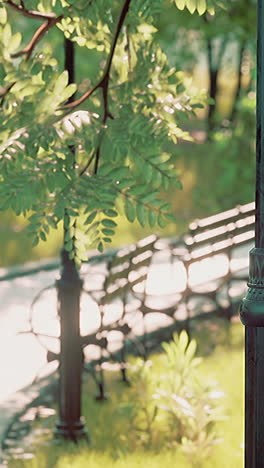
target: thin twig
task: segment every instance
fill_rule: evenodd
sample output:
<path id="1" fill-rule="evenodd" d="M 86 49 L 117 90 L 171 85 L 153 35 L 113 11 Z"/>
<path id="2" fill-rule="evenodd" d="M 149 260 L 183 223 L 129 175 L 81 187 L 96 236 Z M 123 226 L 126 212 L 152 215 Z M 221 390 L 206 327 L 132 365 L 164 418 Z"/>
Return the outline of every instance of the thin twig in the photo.
<path id="1" fill-rule="evenodd" d="M 61 107 L 60 109 L 71 109 L 76 107 L 83 103 L 86 100 L 100 87 L 101 87 L 101 80 L 95 87 L 90 90 L 86 92 L 78 99 Z"/>
<path id="2" fill-rule="evenodd" d="M 27 58 L 27 60 L 29 59 L 33 51 L 37 44 L 43 37 L 48 31 L 51 28 L 58 22 L 62 19 L 62 15 L 59 16 L 52 19 L 48 20 L 40 26 L 34 34 L 28 45 L 26 46 L 20 51 L 11 55 L 12 58 L 16 58 L 26 54 Z"/>
<path id="3" fill-rule="evenodd" d="M 89 167 L 96 155 L 96 152 L 94 152 L 91 157 L 90 157 L 88 161 L 81 171 L 80 170 L 79 176 L 82 176 L 86 171 Z"/>
<path id="4" fill-rule="evenodd" d="M 32 10 L 27 10 L 24 6 L 24 2 L 20 2 L 20 5 L 18 5 L 11 0 L 7 0 L 6 3 L 8 5 L 20 13 L 24 16 L 35 19 L 44 20 L 48 20 L 55 19 L 56 17 L 55 13 L 43 13 L 38 11 Z"/>
<path id="5" fill-rule="evenodd" d="M 4 101 L 6 96 L 13 86 L 14 86 L 15 82 L 12 83 L 8 85 L 9 86 L 3 88 L 0 92 L 0 106 L 3 106 Z"/>
<path id="6" fill-rule="evenodd" d="M 95 174 L 97 174 L 99 162 L 100 156 L 100 145 L 99 145 L 96 152 L 95 158 L 94 173 Z"/>
<path id="7" fill-rule="evenodd" d="M 3 88 L 0 92 L 0 98 L 6 97 L 4 96 L 10 91 L 13 86 L 14 86 L 15 82 L 12 83 L 8 85 L 9 86 Z"/>
<path id="8" fill-rule="evenodd" d="M 86 92 L 78 99 L 62 107 L 65 108 L 74 108 L 80 105 L 86 100 L 99 88 L 103 88 L 103 93 L 105 106 L 104 115 L 108 116 L 107 97 L 105 102 L 105 98 L 107 94 L 110 74 L 112 63 L 117 42 L 123 25 L 130 6 L 131 0 L 126 0 L 121 12 L 118 22 L 116 31 L 113 40 L 107 63 L 104 71 L 103 76 L 99 82 L 90 90 Z"/>
<path id="9" fill-rule="evenodd" d="M 104 71 L 103 76 L 95 86 L 90 90 L 85 93 L 78 99 L 61 107 L 64 109 L 70 109 L 74 108 L 78 106 L 90 97 L 97 89 L 102 88 L 103 109 L 103 113 L 102 124 L 104 126 L 108 117 L 112 119 L 115 117 L 110 113 L 108 103 L 108 97 L 109 85 L 110 73 L 114 55 L 117 42 L 123 25 L 128 12 L 131 0 L 126 0 L 120 14 L 115 34 L 114 36 L 106 66 Z M 91 163 L 95 157 L 94 174 L 97 174 L 98 169 L 99 165 L 100 154 L 101 140 L 95 152 L 89 160 L 82 170 L 79 175 L 82 176 L 85 172 Z"/>

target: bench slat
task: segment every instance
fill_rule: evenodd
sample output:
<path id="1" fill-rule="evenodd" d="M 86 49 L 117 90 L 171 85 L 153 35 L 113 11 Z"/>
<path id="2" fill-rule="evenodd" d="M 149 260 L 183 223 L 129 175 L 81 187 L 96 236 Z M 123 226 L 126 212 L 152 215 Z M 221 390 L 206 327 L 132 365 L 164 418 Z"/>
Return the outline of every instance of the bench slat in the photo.
<path id="1" fill-rule="evenodd" d="M 195 233 L 203 232 L 207 229 L 212 229 L 229 223 L 227 222 L 235 222 L 248 216 L 255 216 L 255 203 L 254 202 L 239 206 L 231 210 L 226 211 L 203 219 L 197 220 L 193 222 L 189 225 L 189 231 L 190 235 L 195 235 Z"/>

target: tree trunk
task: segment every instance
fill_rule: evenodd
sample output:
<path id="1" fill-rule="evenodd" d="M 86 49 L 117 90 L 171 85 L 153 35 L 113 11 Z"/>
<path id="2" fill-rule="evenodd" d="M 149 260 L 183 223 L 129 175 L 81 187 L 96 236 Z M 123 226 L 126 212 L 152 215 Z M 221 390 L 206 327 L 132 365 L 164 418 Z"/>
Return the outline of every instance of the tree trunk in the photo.
<path id="1" fill-rule="evenodd" d="M 207 38 L 207 59 L 208 63 L 209 83 L 209 95 L 210 101 L 208 106 L 207 123 L 208 139 L 210 139 L 213 130 L 215 126 L 216 103 L 218 91 L 218 79 L 224 53 L 226 49 L 227 41 L 225 37 L 221 42 L 218 54 L 213 58 L 214 50 L 213 39 Z"/>
<path id="2" fill-rule="evenodd" d="M 234 99 L 232 108 L 230 116 L 230 122 L 234 122 L 236 117 L 237 111 L 237 107 L 239 102 L 240 94 L 241 96 L 242 80 L 242 71 L 243 59 L 246 46 L 246 42 L 244 40 L 240 45 L 239 49 L 238 58 L 237 78 L 237 82 L 236 89 L 234 95 Z"/>
<path id="3" fill-rule="evenodd" d="M 209 95 L 210 101 L 208 106 L 207 123 L 208 138 L 210 138 L 210 135 L 214 127 L 215 123 L 216 100 L 217 92 L 217 86 L 218 74 L 219 70 L 217 66 L 215 69 L 213 62 L 213 42 L 210 38 L 207 41 L 207 55 L 208 61 L 209 83 Z"/>

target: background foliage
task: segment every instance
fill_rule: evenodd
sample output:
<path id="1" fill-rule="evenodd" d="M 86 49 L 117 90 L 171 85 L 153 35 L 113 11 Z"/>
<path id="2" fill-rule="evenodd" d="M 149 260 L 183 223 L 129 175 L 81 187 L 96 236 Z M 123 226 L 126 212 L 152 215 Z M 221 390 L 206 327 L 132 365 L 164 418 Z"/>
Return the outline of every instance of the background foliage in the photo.
<path id="1" fill-rule="evenodd" d="M 19 11 L 20 2 L 1 2 L 2 54 L 0 67 L 2 88 L 1 139 L 1 207 L 8 212 L 2 216 L 1 238 L 7 247 L 2 250 L 2 264 L 14 263 L 33 257 L 56 254 L 61 243 L 64 220 L 66 229 L 65 246 L 77 258 L 83 257 L 87 239 L 101 249 L 111 240 L 118 223 L 119 229 L 115 244 L 130 242 L 157 228 L 165 233 L 174 235 L 182 232 L 193 217 L 202 216 L 252 200 L 254 189 L 254 90 L 255 84 L 254 43 L 255 1 L 212 2 L 189 0 L 144 2 L 132 0 L 128 14 L 118 39 L 109 77 L 107 103 L 104 96 L 105 84 L 103 80 L 120 13 L 120 2 L 110 2 L 108 11 L 104 2 L 92 2 L 87 10 L 85 1 L 71 6 L 69 2 L 23 2 L 26 9 L 36 9 L 46 15 L 52 12 L 63 18 L 55 24 L 30 53 L 27 48 L 35 31 L 39 28 L 39 19 L 27 17 Z M 69 84 L 62 55 L 63 35 L 76 43 L 76 86 Z M 97 87 L 81 105 L 67 109 L 65 105 L 69 97 L 77 90 L 76 99 Z M 31 241 L 26 237 L 24 215 L 31 216 L 30 230 L 35 244 L 40 241 L 38 247 L 31 251 Z M 43 242 L 52 227 L 59 227 L 59 232 L 51 235 L 47 247 Z M 205 110 L 200 108 L 207 87 L 210 99 Z M 176 221 L 170 221 L 170 201 Z M 195 142 L 190 141 L 187 131 L 191 132 Z M 204 177 L 206 170 L 212 177 Z M 71 150 L 74 142 L 75 157 Z M 191 120 L 185 118 L 192 113 Z"/>

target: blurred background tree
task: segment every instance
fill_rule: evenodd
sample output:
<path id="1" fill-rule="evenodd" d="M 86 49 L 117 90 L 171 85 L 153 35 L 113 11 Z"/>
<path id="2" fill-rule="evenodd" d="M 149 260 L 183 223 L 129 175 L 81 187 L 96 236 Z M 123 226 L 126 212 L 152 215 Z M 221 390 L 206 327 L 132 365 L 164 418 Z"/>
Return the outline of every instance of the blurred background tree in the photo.
<path id="1" fill-rule="evenodd" d="M 172 66 L 179 70 L 184 70 L 184 79 L 188 79 L 189 86 L 197 87 L 202 94 L 205 89 L 208 95 L 207 106 L 198 110 L 191 120 L 182 118 L 181 126 L 193 136 L 194 142 L 184 142 L 179 140 L 178 145 L 168 145 L 167 151 L 175 154 L 177 158 L 175 176 L 180 177 L 183 187 L 181 192 L 171 191 L 170 198 L 177 221 L 177 225 L 170 223 L 160 234 L 165 235 L 180 235 L 193 218 L 210 215 L 218 211 L 230 208 L 237 204 L 250 202 L 254 198 L 255 104 L 255 87 L 256 69 L 255 60 L 256 0 L 225 0 L 219 1 L 214 15 L 207 12 L 200 16 L 196 11 L 192 15 L 187 9 L 179 10 L 167 0 L 167 5 L 163 8 L 159 18 L 159 38 Z M 18 217 L 8 212 L 0 214 L 0 239 L 1 243 L 0 260 L 1 267 L 43 257 L 57 255 L 61 246 L 61 232 L 55 232 L 46 243 L 41 243 L 33 249 L 25 229 L 27 222 L 22 216 Z M 95 50 L 90 50 L 88 62 L 85 47 L 77 47 L 77 72 L 76 81 L 80 83 L 80 91 L 87 89 L 87 75 L 92 80 L 96 76 L 101 55 Z M 136 240 L 150 232 L 150 228 L 142 228 L 138 223 L 130 224 L 123 218 L 119 218 L 120 229 L 114 240 L 115 245 L 125 244 Z M 14 12 L 14 32 L 21 31 L 26 42 L 40 23 L 29 21 Z M 59 60 L 60 48 L 60 31 L 55 27 L 44 37 L 45 49 L 50 50 Z"/>

